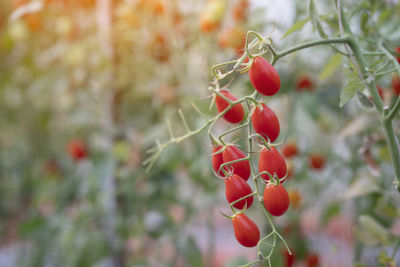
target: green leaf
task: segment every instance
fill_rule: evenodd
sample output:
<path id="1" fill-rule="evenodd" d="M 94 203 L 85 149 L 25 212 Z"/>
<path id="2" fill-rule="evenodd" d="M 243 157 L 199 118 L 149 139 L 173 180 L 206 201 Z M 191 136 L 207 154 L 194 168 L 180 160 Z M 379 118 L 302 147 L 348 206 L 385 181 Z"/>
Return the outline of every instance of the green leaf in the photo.
<path id="1" fill-rule="evenodd" d="M 342 107 L 346 104 L 348 100 L 352 99 L 355 95 L 357 91 L 363 89 L 364 85 L 362 82 L 355 73 L 352 73 L 349 78 L 348 82 L 347 83 L 343 89 L 340 96 L 340 102 L 339 106 Z"/>
<path id="2" fill-rule="evenodd" d="M 320 36 L 324 38 L 326 38 L 328 37 L 326 33 L 324 32 L 318 13 L 318 11 L 314 2 L 314 0 L 310 0 L 309 7 L 309 14 L 313 25 L 317 30 Z"/>
<path id="3" fill-rule="evenodd" d="M 289 35 L 297 31 L 301 30 L 304 26 L 310 19 L 309 16 L 308 18 L 298 21 L 288 29 L 285 33 L 281 38 L 282 39 L 286 38 Z"/>
<path id="4" fill-rule="evenodd" d="M 386 228 L 381 224 L 374 218 L 369 215 L 362 215 L 358 218 L 361 228 L 360 230 L 367 233 L 379 243 L 384 245 L 386 246 L 390 245 L 391 241 L 391 234 L 387 228 Z"/>
<path id="5" fill-rule="evenodd" d="M 337 53 L 333 55 L 325 66 L 322 70 L 319 75 L 319 79 L 322 80 L 324 80 L 330 77 L 341 64 L 342 62 L 342 55 L 341 55 Z"/>
<path id="6" fill-rule="evenodd" d="M 395 267 L 396 265 L 396 261 L 392 257 L 388 256 L 386 251 L 381 251 L 378 256 L 377 259 L 381 266 L 391 267 Z"/>

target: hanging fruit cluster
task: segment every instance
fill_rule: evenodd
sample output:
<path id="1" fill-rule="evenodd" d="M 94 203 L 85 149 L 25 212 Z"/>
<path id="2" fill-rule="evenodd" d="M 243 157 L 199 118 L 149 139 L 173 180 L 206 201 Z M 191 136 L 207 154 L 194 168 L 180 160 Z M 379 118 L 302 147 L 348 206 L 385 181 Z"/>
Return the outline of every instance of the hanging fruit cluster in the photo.
<path id="1" fill-rule="evenodd" d="M 226 199 L 230 203 L 234 216 L 228 216 L 232 220 L 235 237 L 240 244 L 246 247 L 253 247 L 258 245 L 260 240 L 260 232 L 258 226 L 243 212 L 252 206 L 254 195 L 258 196 L 258 180 L 265 184 L 264 191 L 260 199 L 267 212 L 274 216 L 281 216 L 289 209 L 289 196 L 283 184 L 288 176 L 288 170 L 285 159 L 277 149 L 276 141 L 280 133 L 280 123 L 274 111 L 266 105 L 264 100 L 257 100 L 257 95 L 270 97 L 278 93 L 281 84 L 279 74 L 271 64 L 264 58 L 260 56 L 254 56 L 248 66 L 250 81 L 256 91 L 249 99 L 252 103 L 249 107 L 249 113 L 248 118 L 242 104 L 232 92 L 226 88 L 215 91 L 215 101 L 217 109 L 224 120 L 232 124 L 240 124 L 236 128 L 251 127 L 250 120 L 256 134 L 254 136 L 259 143 L 260 149 L 256 154 L 259 154 L 258 173 L 253 173 L 255 186 L 255 192 L 248 183 L 252 171 L 251 158 L 247 155 L 250 151 L 244 152 L 237 143 L 227 144 L 221 139 L 211 138 L 213 143 L 212 163 L 215 174 L 219 177 L 224 179 Z M 288 157 L 297 154 L 297 148 L 288 147 L 284 150 Z M 249 150 L 253 149 L 250 144 Z"/>

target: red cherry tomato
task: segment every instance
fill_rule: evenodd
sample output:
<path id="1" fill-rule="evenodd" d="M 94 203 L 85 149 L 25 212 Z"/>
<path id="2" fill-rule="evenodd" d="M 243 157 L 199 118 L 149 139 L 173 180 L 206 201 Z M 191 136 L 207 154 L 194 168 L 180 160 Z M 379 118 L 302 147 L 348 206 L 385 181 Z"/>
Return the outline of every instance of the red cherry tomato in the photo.
<path id="1" fill-rule="evenodd" d="M 298 150 L 297 145 L 295 142 L 290 142 L 292 143 L 288 143 L 282 147 L 282 153 L 285 157 L 286 158 L 291 158 L 297 155 L 298 154 Z"/>
<path id="2" fill-rule="evenodd" d="M 233 219 L 232 220 L 234 231 L 235 236 L 238 242 L 242 245 L 246 247 L 253 247 L 257 245 L 259 241 L 260 237 L 260 232 L 258 227 L 257 226 L 249 217 L 242 213 L 235 215 Z"/>
<path id="3" fill-rule="evenodd" d="M 277 117 L 273 111 L 267 106 L 264 104 L 262 104 L 262 110 L 258 107 L 257 107 L 252 116 L 252 121 L 253 127 L 257 133 L 263 136 L 267 141 L 274 142 L 277 138 L 279 136 L 280 130 L 280 126 L 279 121 Z"/>
<path id="4" fill-rule="evenodd" d="M 88 151 L 87 153 L 87 149 L 83 141 L 78 139 L 74 139 L 69 142 L 67 146 L 67 151 L 70 156 L 73 160 L 78 161 L 87 157 Z"/>
<path id="5" fill-rule="evenodd" d="M 227 165 L 227 167 L 228 171 L 232 166 L 233 172 L 235 174 L 236 174 L 246 181 L 249 179 L 251 171 L 250 168 L 250 164 L 248 160 L 244 160 Z M 223 153 L 223 159 L 224 163 L 226 163 L 243 158 L 247 157 L 246 156 L 243 151 L 242 151 L 237 147 L 233 145 L 229 146 L 227 146 L 227 147 Z"/>
<path id="6" fill-rule="evenodd" d="M 284 178 L 287 173 L 287 166 L 284 158 L 283 157 L 275 147 L 271 147 L 271 149 L 265 148 L 260 152 L 259 164 L 258 165 L 259 171 L 260 173 L 264 171 L 266 171 L 272 175 L 272 177 L 275 173 L 279 179 Z M 265 174 L 260 175 L 264 180 L 268 181 L 270 179 L 269 175 Z"/>
<path id="7" fill-rule="evenodd" d="M 400 77 L 396 74 L 392 76 L 392 87 L 396 96 L 399 96 L 400 94 Z"/>
<path id="8" fill-rule="evenodd" d="M 308 255 L 306 260 L 307 264 L 307 267 L 317 267 L 319 264 L 319 256 L 317 254 L 313 253 L 309 255 Z"/>
<path id="9" fill-rule="evenodd" d="M 267 96 L 271 96 L 276 94 L 280 88 L 280 78 L 278 73 L 272 65 L 265 59 L 261 57 L 255 57 L 252 65 L 249 71 L 249 77 L 252 84 L 255 89 L 260 93 Z"/>
<path id="10" fill-rule="evenodd" d="M 315 154 L 311 154 L 309 158 L 309 163 L 311 168 L 315 170 L 320 170 L 324 167 L 325 163 L 325 157 L 323 155 Z"/>
<path id="11" fill-rule="evenodd" d="M 286 248 L 283 248 L 282 252 L 283 256 L 283 260 L 284 264 L 285 267 L 292 267 L 295 261 L 295 258 L 294 251 L 291 247 L 291 254 L 292 252 L 291 256 Z"/>
<path id="12" fill-rule="evenodd" d="M 267 184 L 264 191 L 263 198 L 264 205 L 265 207 L 271 215 L 276 216 L 280 216 L 282 215 L 288 210 L 290 201 L 289 196 L 286 190 L 283 186 L 282 184 L 275 185 L 273 184 Z"/>
<path id="13" fill-rule="evenodd" d="M 212 154 L 213 152 L 212 159 L 213 170 L 214 168 L 215 173 L 221 176 L 225 176 L 222 170 L 220 170 L 220 166 L 224 163 L 223 160 L 222 154 L 221 148 L 222 150 L 222 146 L 217 146 L 215 147 L 214 147 L 212 152 Z M 214 154 L 214 153 L 218 152 L 221 151 L 220 153 L 216 154 Z"/>
<path id="14" fill-rule="evenodd" d="M 227 121 L 231 123 L 238 123 L 242 121 L 244 117 L 244 110 L 242 105 L 241 104 L 237 104 L 233 106 L 223 115 L 223 118 Z M 227 108 L 229 104 L 225 99 L 218 95 L 217 95 L 215 100 L 218 112 L 222 112 Z M 221 91 L 220 93 L 222 94 L 229 99 L 233 101 L 236 101 L 237 99 L 233 94 L 228 91 Z"/>
<path id="15" fill-rule="evenodd" d="M 231 203 L 235 201 L 252 193 L 252 189 L 251 188 L 242 178 L 235 174 L 233 174 L 225 180 L 225 189 L 226 199 L 227 199 L 229 203 Z M 247 208 L 250 208 L 252 204 L 253 200 L 253 196 L 252 196 L 235 203 L 233 206 L 238 209 L 243 209 L 244 206 L 247 201 Z"/>
<path id="16" fill-rule="evenodd" d="M 311 80 L 307 75 L 301 75 L 296 81 L 296 87 L 297 91 L 308 90 L 308 91 L 312 91 L 314 88 L 313 82 Z"/>

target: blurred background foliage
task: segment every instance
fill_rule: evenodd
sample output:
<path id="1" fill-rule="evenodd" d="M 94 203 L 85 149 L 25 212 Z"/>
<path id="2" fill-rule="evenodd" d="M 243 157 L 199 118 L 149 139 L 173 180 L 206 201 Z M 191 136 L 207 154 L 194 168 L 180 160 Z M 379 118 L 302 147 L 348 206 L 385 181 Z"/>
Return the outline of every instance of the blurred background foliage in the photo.
<path id="1" fill-rule="evenodd" d="M 211 146 L 205 134 L 169 147 L 147 174 L 142 163 L 156 139 L 167 140 L 166 118 L 170 118 L 176 136 L 185 132 L 176 110 L 182 109 L 192 128 L 199 127 L 204 121 L 191 106 L 192 101 L 209 116 L 216 114 L 215 108 L 209 109 L 210 97 L 207 90 L 211 65 L 240 56 L 246 31 L 250 29 L 272 35 L 276 47 L 281 50 L 298 43 L 319 38 L 310 24 L 297 26 L 299 31 L 282 39 L 283 34 L 296 22 L 308 18 L 308 10 L 303 1 L 268 2 L 240 0 L 179 1 L 149 0 L 5 0 L 0 5 L 0 266 L 237 266 L 257 257 L 254 250 L 239 247 L 234 239 L 230 221 L 217 214 L 219 209 L 227 210 L 222 182 L 212 175 L 210 160 Z M 288 161 L 293 171 L 288 187 L 292 202 L 289 214 L 275 221 L 295 253 L 294 264 L 309 264 L 316 256 L 322 266 L 350 266 L 357 261 L 361 267 L 395 262 L 390 256 L 395 234 L 400 234 L 399 197 L 392 187 L 392 170 L 379 122 L 374 112 L 362 110 L 356 100 L 351 100 L 343 108 L 339 107 L 340 89 L 346 76 L 344 59 L 328 47 L 318 47 L 300 52 L 279 62 L 277 67 L 283 83 L 280 94 L 269 102 L 280 118 L 282 129 L 280 140 L 287 139 L 298 146 L 299 154 Z M 370 38 L 383 35 L 395 46 L 400 44 L 399 1 L 372 1 L 346 1 L 358 33 Z M 328 30 L 337 31 L 334 1 L 318 1 L 322 23 Z M 232 81 L 230 88 L 240 97 L 252 91 L 246 74 Z M 391 75 L 379 79 L 385 103 L 390 103 L 396 95 L 391 83 Z M 290 257 L 279 247 L 274 255 L 274 266 L 290 266 Z M 325 164 L 321 170 L 313 169 L 309 163 L 311 154 L 322 157 Z M 259 226 L 268 227 L 265 220 L 256 206 L 249 210 Z M 230 126 L 221 121 L 216 128 L 221 132 Z M 400 125 L 397 117 L 394 128 L 399 132 Z"/>

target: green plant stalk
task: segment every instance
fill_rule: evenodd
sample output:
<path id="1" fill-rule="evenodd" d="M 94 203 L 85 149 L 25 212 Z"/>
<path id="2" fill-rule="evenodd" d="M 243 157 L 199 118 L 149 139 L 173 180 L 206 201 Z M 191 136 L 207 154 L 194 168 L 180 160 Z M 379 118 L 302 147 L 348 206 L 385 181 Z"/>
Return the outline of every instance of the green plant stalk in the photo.
<path id="1" fill-rule="evenodd" d="M 346 37 L 341 37 L 339 38 L 333 38 L 317 40 L 304 43 L 279 52 L 272 50 L 274 57 L 273 62 L 272 60 L 272 65 L 274 65 L 277 60 L 287 55 L 297 51 L 300 50 L 310 47 L 321 45 L 325 45 L 337 43 L 348 43 L 350 38 Z"/>
<path id="2" fill-rule="evenodd" d="M 387 139 L 389 150 L 392 162 L 395 175 L 395 179 L 394 183 L 398 191 L 400 192 L 400 158 L 398 145 L 396 141 L 396 137 L 393 129 L 392 120 L 387 120 L 383 119 L 383 124 L 385 132 Z M 384 110 L 387 111 L 389 110 Z"/>
<path id="3" fill-rule="evenodd" d="M 394 133 L 392 122 L 393 117 L 400 107 L 400 100 L 398 99 L 391 112 L 388 108 L 384 108 L 383 103 L 379 95 L 378 91 L 374 82 L 370 82 L 372 83 L 367 83 L 367 87 L 369 91 L 377 109 L 380 113 L 384 130 L 386 136 L 390 154 L 393 166 L 395 177 L 394 183 L 398 191 L 400 192 L 400 160 L 399 149 L 396 141 L 396 137 Z M 361 50 L 349 26 L 347 19 L 341 6 L 339 4 L 339 9 L 341 20 L 339 23 L 342 23 L 345 32 L 348 36 L 348 44 L 354 53 L 354 57 L 358 65 L 359 65 L 361 74 L 364 79 L 368 76 L 367 66 L 364 57 L 361 52 Z M 394 59 L 387 50 L 385 51 L 381 45 L 379 45 L 381 49 L 389 58 Z M 399 68 L 399 67 L 396 61 L 396 67 Z M 400 74 L 400 69 L 398 69 L 398 70 Z"/>

